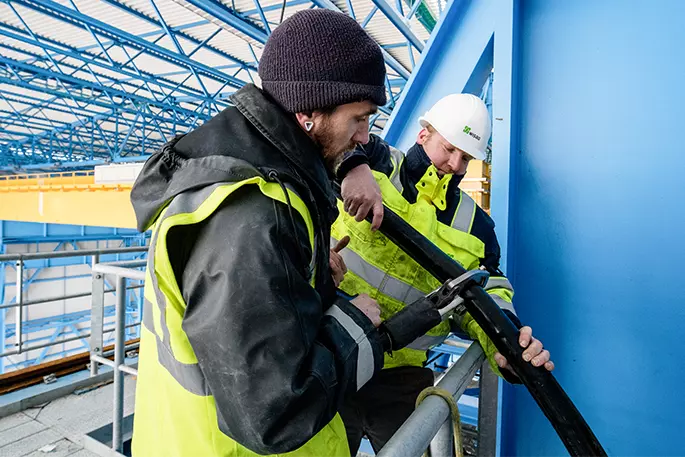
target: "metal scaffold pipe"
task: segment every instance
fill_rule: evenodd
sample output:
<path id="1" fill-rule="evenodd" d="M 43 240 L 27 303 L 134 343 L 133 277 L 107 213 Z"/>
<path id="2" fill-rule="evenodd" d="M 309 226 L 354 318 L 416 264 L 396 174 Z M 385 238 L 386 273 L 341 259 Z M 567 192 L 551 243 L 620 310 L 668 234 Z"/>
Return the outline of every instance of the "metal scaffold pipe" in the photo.
<path id="1" fill-rule="evenodd" d="M 446 401 L 439 397 L 431 395 L 427 397 L 380 451 L 377 457 L 417 457 L 423 454 L 438 431 L 449 417 L 450 409 Z M 456 402 L 469 385 L 475 373 L 481 365 L 484 358 L 484 354 L 479 343 L 474 342 L 446 373 L 436 386 L 452 394 Z"/>

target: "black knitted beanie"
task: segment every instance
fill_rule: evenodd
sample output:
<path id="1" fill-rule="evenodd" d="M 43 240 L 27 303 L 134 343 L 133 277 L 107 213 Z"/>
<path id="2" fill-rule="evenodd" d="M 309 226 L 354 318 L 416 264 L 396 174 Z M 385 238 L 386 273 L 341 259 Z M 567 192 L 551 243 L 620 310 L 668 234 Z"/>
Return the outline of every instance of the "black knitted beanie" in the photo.
<path id="1" fill-rule="evenodd" d="M 325 9 L 307 9 L 294 14 L 275 29 L 267 41 L 260 60 L 258 70 L 263 90 L 269 94 L 288 112 L 310 112 L 315 110 L 359 101 L 368 100 L 380 106 L 386 104 L 384 59 L 379 46 L 354 19 L 344 14 Z"/>

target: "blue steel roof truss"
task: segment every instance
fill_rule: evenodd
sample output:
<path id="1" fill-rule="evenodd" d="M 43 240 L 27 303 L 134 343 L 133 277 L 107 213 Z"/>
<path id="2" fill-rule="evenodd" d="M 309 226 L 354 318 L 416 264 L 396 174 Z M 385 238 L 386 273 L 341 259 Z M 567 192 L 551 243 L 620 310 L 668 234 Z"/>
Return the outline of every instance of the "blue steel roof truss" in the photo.
<path id="1" fill-rule="evenodd" d="M 134 152 L 138 146 L 145 148 L 145 139 L 151 134 L 148 130 L 154 129 L 159 135 L 158 141 L 148 142 L 149 148 L 195 126 L 198 120 L 206 120 L 209 116 L 205 111 L 206 102 L 201 103 L 192 110 L 179 107 L 163 101 L 152 100 L 108 86 L 83 80 L 32 65 L 16 62 L 0 57 L 0 82 L 28 89 L 33 92 L 52 96 L 44 101 L 13 98 L 11 106 L 19 102 L 23 105 L 29 105 L 20 113 L 15 108 L 3 130 L 3 135 L 20 135 L 26 137 L 9 143 L 5 150 L 11 152 L 20 163 L 25 163 L 28 158 L 27 147 L 30 147 L 30 156 L 40 162 L 45 155 L 49 159 L 71 161 L 86 158 L 90 160 L 104 155 L 115 161 L 120 155 Z M 32 129 L 29 134 L 12 131 L 7 125 L 16 125 L 17 120 L 27 126 L 27 118 L 36 126 L 43 121 L 43 131 L 39 133 Z M 58 127 L 45 110 L 71 113 L 75 119 L 72 123 L 62 123 Z M 63 149 L 63 142 L 68 140 L 67 154 L 55 157 L 55 148 Z M 119 143 L 121 134 L 126 136 L 120 148 Z M 115 127 L 102 128 L 105 122 Z M 140 145 L 134 140 L 139 139 Z"/>
<path id="2" fill-rule="evenodd" d="M 366 27 L 381 13 L 395 27 L 405 42 L 381 43 L 389 72 L 386 82 L 390 102 L 371 118 L 371 130 L 378 132 L 384 126 L 409 77 L 414 64 L 414 53 L 423 50 L 424 42 L 407 24 L 424 0 L 393 5 L 386 0 L 371 0 L 373 8 L 366 18 L 356 18 L 353 3 L 363 0 L 345 0 L 336 4 L 328 0 L 251 1 L 236 8 L 234 0 L 135 0 L 99 0 L 111 10 L 147 26 L 143 32 L 132 33 L 86 13 L 85 0 L 69 0 L 67 4 L 46 0 L 0 0 L 0 6 L 6 6 L 13 16 L 12 20 L 0 19 L 0 173 L 32 169 L 54 169 L 130 160 L 142 160 L 175 135 L 189 131 L 229 105 L 229 97 L 235 90 L 254 80 L 258 64 L 258 51 L 286 12 L 309 6 L 345 11 Z M 48 28 L 35 25 L 37 15 L 85 32 L 91 38 L 87 44 L 76 45 Z M 187 9 L 192 21 L 183 24 L 169 10 L 180 6 Z M 225 47 L 226 37 L 243 39 L 243 53 Z M 164 71 L 158 71 L 149 65 L 151 61 L 163 61 Z M 405 49 L 409 51 L 404 65 L 396 56 Z"/>

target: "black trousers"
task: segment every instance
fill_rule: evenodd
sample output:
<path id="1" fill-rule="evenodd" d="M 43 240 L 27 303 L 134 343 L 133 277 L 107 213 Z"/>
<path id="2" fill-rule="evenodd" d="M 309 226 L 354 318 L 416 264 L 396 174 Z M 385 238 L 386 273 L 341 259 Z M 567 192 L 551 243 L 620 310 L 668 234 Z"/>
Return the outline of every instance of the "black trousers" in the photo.
<path id="1" fill-rule="evenodd" d="M 430 369 L 419 367 L 398 367 L 383 370 L 357 392 L 347 398 L 340 413 L 345 425 L 347 436 L 352 457 L 356 456 L 363 437 L 367 436 L 376 454 L 384 446 L 415 409 L 415 402 L 420 392 L 434 383 L 434 375 Z"/>

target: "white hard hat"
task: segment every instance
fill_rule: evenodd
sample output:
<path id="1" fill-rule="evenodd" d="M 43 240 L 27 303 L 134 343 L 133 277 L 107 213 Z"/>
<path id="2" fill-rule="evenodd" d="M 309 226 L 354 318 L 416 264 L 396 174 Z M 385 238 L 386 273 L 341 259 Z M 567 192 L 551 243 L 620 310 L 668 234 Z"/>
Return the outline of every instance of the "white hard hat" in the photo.
<path id="1" fill-rule="evenodd" d="M 484 160 L 486 156 L 486 149 L 491 133 L 491 122 L 487 107 L 481 99 L 471 94 L 452 94 L 439 99 L 424 116 L 419 118 L 420 125 L 425 128 L 429 124 L 450 143 L 478 160 Z"/>

